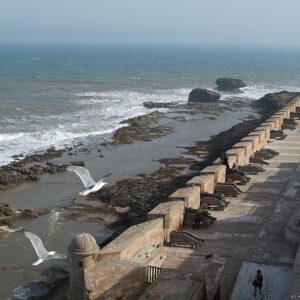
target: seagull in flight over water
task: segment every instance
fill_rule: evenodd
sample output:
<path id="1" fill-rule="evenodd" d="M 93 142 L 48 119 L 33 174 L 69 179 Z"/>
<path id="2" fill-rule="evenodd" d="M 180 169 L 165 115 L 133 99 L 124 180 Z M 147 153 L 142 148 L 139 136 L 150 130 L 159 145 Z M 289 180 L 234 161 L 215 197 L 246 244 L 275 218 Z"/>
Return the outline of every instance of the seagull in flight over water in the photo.
<path id="1" fill-rule="evenodd" d="M 96 191 L 100 190 L 103 186 L 107 184 L 108 183 L 104 182 L 104 179 L 112 175 L 112 173 L 110 173 L 104 176 L 97 182 L 94 181 L 89 172 L 86 168 L 79 166 L 70 166 L 66 169 L 69 171 L 75 172 L 80 178 L 82 181 L 86 189 L 78 194 L 84 196 Z"/>
<path id="2" fill-rule="evenodd" d="M 37 261 L 32 264 L 33 265 L 38 265 L 43 262 L 50 259 L 68 259 L 69 257 L 67 254 L 63 253 L 57 253 L 57 251 L 50 251 L 48 252 L 45 248 L 41 239 L 36 235 L 30 232 L 25 231 L 25 236 L 29 239 L 33 246 L 39 258 Z"/>

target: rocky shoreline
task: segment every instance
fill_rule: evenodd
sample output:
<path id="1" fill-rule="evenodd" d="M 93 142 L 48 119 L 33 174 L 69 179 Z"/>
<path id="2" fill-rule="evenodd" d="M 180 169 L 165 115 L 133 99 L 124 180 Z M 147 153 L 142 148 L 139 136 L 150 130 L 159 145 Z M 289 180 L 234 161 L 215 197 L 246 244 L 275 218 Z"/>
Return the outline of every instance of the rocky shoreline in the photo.
<path id="1" fill-rule="evenodd" d="M 186 154 L 193 155 L 196 159 L 189 159 L 182 157 L 160 159 L 162 166 L 157 170 L 151 174 L 138 174 L 142 178 L 121 180 L 112 186 L 106 187 L 88 197 L 89 202 L 85 203 L 85 208 L 77 211 L 79 217 L 83 215 L 85 210 L 88 211 L 92 209 L 94 213 L 97 211 L 102 214 L 105 214 L 106 207 L 110 214 L 110 218 L 102 219 L 108 225 L 112 226 L 121 224 L 127 226 L 145 221 L 146 213 L 158 204 L 167 201 L 169 195 L 175 190 L 183 187 L 185 182 L 193 177 L 197 173 L 217 159 L 225 151 L 230 148 L 270 116 L 275 111 L 299 95 L 299 93 L 280 92 L 280 93 L 269 94 L 252 104 L 260 113 L 260 117 L 244 121 L 223 132 L 211 137 L 208 141 L 197 141 L 194 146 L 186 147 Z M 101 208 L 96 208 L 94 204 L 98 202 L 102 203 Z M 77 214 L 73 211 L 72 218 Z M 89 203 L 93 203 L 89 208 Z M 172 103 L 171 106 L 177 106 Z"/>
<path id="2" fill-rule="evenodd" d="M 216 103 L 188 103 L 184 104 L 147 102 L 143 104 L 150 109 L 157 108 L 168 108 L 174 114 L 186 113 L 192 115 L 199 113 L 208 114 L 212 118 L 223 113 L 228 110 L 233 110 L 246 105 L 251 105 L 258 111 L 261 117 L 244 121 L 221 133 L 211 137 L 208 141 L 198 141 L 192 146 L 186 147 L 186 154 L 194 156 L 189 159 L 182 157 L 160 159 L 161 168 L 150 174 L 138 174 L 139 178 L 121 180 L 114 185 L 108 187 L 90 196 L 84 204 L 77 199 L 72 200 L 74 205 L 64 207 L 69 211 L 68 218 L 84 220 L 86 215 L 92 214 L 95 216 L 85 220 L 97 220 L 99 223 L 111 226 L 121 224 L 127 226 L 141 221 L 144 217 L 146 212 L 161 202 L 166 201 L 168 196 L 190 178 L 220 156 L 222 152 L 229 148 L 257 126 L 276 110 L 300 94 L 283 91 L 279 93 L 268 94 L 255 102 L 249 103 L 240 100 L 230 101 L 220 101 Z M 66 151 L 69 156 L 76 155 L 78 151 L 87 153 L 91 152 L 84 144 L 77 148 L 70 147 L 59 151 L 51 147 L 43 153 L 16 157 L 16 161 L 8 165 L 0 167 L 0 191 L 9 189 L 28 181 L 37 181 L 45 174 L 53 174 L 65 172 L 68 164 L 84 165 L 83 161 L 73 161 L 63 164 L 55 164 L 48 160 L 62 156 Z M 136 141 L 149 141 L 170 134 L 173 128 L 159 124 L 160 120 L 167 116 L 164 112 L 154 111 L 148 114 L 129 119 L 122 122 L 129 125 L 119 129 L 114 133 L 110 142 L 102 144 L 104 147 L 108 145 L 116 146 L 132 143 Z M 181 119 L 177 122 L 185 121 Z"/>
<path id="3" fill-rule="evenodd" d="M 13 162 L 0 167 L 0 190 L 7 190 L 25 182 L 32 182 L 40 180 L 42 175 L 47 174 L 53 174 L 65 172 L 68 164 L 78 165 L 77 161 L 71 161 L 66 164 L 58 165 L 51 162 L 52 159 L 61 157 L 65 152 L 70 156 L 76 156 L 78 152 L 86 152 L 88 155 L 90 151 L 83 143 L 75 147 L 67 147 L 63 149 L 56 149 L 52 146 L 43 152 L 31 154 L 26 156 L 22 155 L 15 155 Z M 117 146 L 125 144 L 130 144 L 136 141 L 148 141 L 165 136 L 173 132 L 173 128 L 158 124 L 160 119 L 166 116 L 166 112 L 154 111 L 144 115 L 125 120 L 120 124 L 126 124 L 129 126 L 121 127 L 115 131 L 110 142 L 101 143 L 102 146 L 112 145 Z M 219 115 L 227 110 L 233 110 L 245 105 L 244 101 L 223 101 L 218 103 L 189 103 L 185 104 L 167 103 L 158 103 L 152 102 L 144 103 L 144 106 L 150 108 L 171 108 L 173 112 L 178 114 L 184 112 L 193 115 L 200 112 L 206 114 Z M 178 116 L 172 118 L 180 122 L 185 121 L 183 117 Z M 80 161 L 79 165 L 84 165 Z"/>
<path id="4" fill-rule="evenodd" d="M 157 160 L 161 165 L 157 170 L 149 174 L 138 174 L 139 178 L 131 178 L 118 181 L 116 184 L 106 187 L 84 199 L 79 197 L 72 200 L 72 204 L 64 207 L 67 212 L 66 218 L 83 222 L 94 222 L 112 227 L 118 226 L 119 232 L 131 225 L 145 221 L 146 213 L 158 204 L 168 200 L 168 196 L 176 190 L 184 186 L 186 181 L 190 179 L 202 169 L 209 165 L 225 151 L 255 128 L 276 110 L 300 94 L 284 92 L 265 96 L 258 101 L 250 104 L 261 114 L 259 118 L 249 118 L 216 135 L 205 141 L 196 141 L 193 146 L 183 147 L 189 156 L 169 157 Z M 164 135 L 152 135 L 152 128 L 160 128 L 160 119 L 166 117 L 165 113 L 153 112 L 148 115 L 130 119 L 126 123 L 130 125 L 115 134 L 115 145 L 113 138 L 110 145 L 117 146 L 138 141 L 149 141 Z M 7 186 L 9 188 L 26 181 L 38 180 L 44 174 L 52 174 L 65 172 L 67 164 L 55 164 L 48 160 L 62 156 L 62 151 L 51 150 L 44 156 L 35 157 L 41 165 L 29 165 L 36 162 L 34 157 L 26 158 L 3 168 L 13 168 L 7 171 L 16 172 L 16 168 L 20 168 L 19 174 L 26 178 Z M 236 109 L 240 106 L 248 105 L 244 102 L 228 103 L 223 101 L 208 106 L 200 103 L 183 105 L 171 104 L 173 112 L 184 112 L 192 115 L 198 112 L 209 114 L 208 118 L 226 111 Z M 45 279 L 43 276 L 28 284 L 28 287 L 38 285 L 40 281 L 51 283 L 51 291 L 56 290 L 55 286 L 60 285 L 64 286 L 68 284 L 68 271 L 61 272 L 61 268 L 55 270 L 51 267 L 49 279 Z M 12 220 L 2 225 L 12 225 L 18 215 L 22 218 L 36 218 L 41 212 L 34 212 L 30 210 L 14 210 L 4 203 L 0 205 L 0 214 Z M 81 150 L 66 149 L 64 153 L 68 151 L 73 155 L 78 151 L 90 152 L 83 144 Z M 25 172 L 28 167 L 38 179 L 30 178 L 30 174 Z M 84 165 L 84 162 L 77 161 L 72 163 Z M 0 179 L 4 178 L 2 172 L 0 168 Z M 110 238 L 102 243 L 108 243 Z M 166 129 L 162 127 L 162 134 Z M 151 108 L 158 104 L 153 103 Z M 48 283 L 45 288 L 48 292 Z M 23 174 L 20 172 L 24 169 Z M 57 280 L 53 281 L 56 276 Z"/>

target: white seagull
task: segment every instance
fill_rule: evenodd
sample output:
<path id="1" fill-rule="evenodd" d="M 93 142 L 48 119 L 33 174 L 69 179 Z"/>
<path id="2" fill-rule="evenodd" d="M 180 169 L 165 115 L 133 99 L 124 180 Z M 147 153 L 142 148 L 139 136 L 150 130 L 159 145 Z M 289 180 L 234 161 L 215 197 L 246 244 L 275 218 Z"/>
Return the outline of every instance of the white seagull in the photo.
<path id="1" fill-rule="evenodd" d="M 38 265 L 43 262 L 50 259 L 68 259 L 69 257 L 67 254 L 63 253 L 57 253 L 57 251 L 50 251 L 48 252 L 45 248 L 41 239 L 36 235 L 30 232 L 26 232 L 25 230 L 25 236 L 29 239 L 33 246 L 39 258 L 37 261 L 32 264 L 33 265 Z"/>
<path id="2" fill-rule="evenodd" d="M 94 181 L 89 172 L 86 168 L 78 166 L 71 166 L 67 167 L 68 172 L 69 171 L 75 172 L 80 178 L 82 181 L 86 189 L 78 194 L 84 196 L 97 191 L 101 189 L 103 186 L 107 184 L 104 180 L 106 178 L 112 175 L 112 173 L 110 173 L 104 176 L 97 182 Z"/>

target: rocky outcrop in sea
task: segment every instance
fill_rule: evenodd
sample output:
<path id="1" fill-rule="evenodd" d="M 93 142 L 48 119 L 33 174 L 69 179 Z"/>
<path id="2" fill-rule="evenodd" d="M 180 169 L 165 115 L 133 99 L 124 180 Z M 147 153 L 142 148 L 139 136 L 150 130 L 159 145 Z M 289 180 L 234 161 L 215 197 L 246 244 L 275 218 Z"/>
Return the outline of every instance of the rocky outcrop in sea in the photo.
<path id="1" fill-rule="evenodd" d="M 199 88 L 194 88 L 190 93 L 188 98 L 188 102 L 201 102 L 199 103 L 206 102 L 214 102 L 218 101 L 221 97 L 221 95 L 220 94 L 210 90 Z"/>
<path id="2" fill-rule="evenodd" d="M 220 78 L 216 80 L 217 88 L 220 91 L 231 92 L 235 93 L 239 93 L 243 92 L 239 89 L 241 88 L 246 86 L 246 85 L 242 80 L 233 78 Z"/>

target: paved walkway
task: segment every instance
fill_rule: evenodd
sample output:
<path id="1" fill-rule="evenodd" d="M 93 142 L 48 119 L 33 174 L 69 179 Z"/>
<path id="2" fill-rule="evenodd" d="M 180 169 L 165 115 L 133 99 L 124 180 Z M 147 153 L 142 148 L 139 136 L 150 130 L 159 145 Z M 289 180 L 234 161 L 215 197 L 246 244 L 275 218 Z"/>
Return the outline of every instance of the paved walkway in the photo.
<path id="1" fill-rule="evenodd" d="M 195 272 L 207 274 L 208 293 L 217 281 L 221 280 L 221 294 L 228 298 L 233 290 L 232 299 L 254 299 L 251 293 L 251 275 L 255 276 L 255 271 L 258 266 L 265 274 L 264 299 L 282 300 L 289 288 L 290 275 L 297 249 L 296 245 L 288 244 L 285 239 L 285 226 L 295 209 L 299 207 L 300 195 L 300 130 L 298 125 L 296 130 L 288 132 L 288 137 L 282 141 L 273 141 L 267 144 L 266 148 L 272 148 L 281 154 L 268 161 L 269 165 L 265 166 L 266 172 L 253 176 L 251 181 L 245 186 L 240 187 L 245 192 L 237 198 L 226 198 L 231 204 L 222 212 L 211 212 L 219 219 L 214 225 L 207 229 L 194 230 L 186 229 L 206 240 L 205 244 L 194 250 L 179 248 L 168 248 L 169 256 L 162 267 L 169 268 L 179 268 Z M 207 254 L 212 254 L 212 258 L 204 259 Z M 236 286 L 234 285 L 238 275 Z"/>

